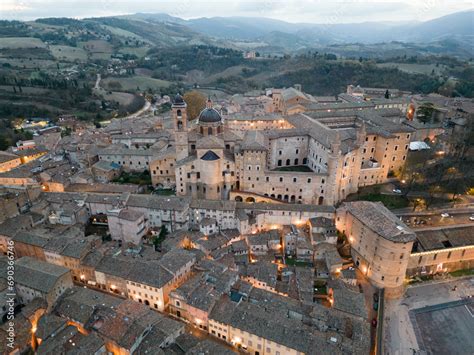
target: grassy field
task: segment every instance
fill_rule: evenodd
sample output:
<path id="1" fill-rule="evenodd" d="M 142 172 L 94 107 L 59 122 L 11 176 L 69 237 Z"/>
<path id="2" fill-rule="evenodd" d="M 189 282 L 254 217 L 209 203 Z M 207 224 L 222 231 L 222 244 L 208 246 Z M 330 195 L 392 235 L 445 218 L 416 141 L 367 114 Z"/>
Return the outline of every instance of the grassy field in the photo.
<path id="1" fill-rule="evenodd" d="M 124 38 L 132 40 L 139 40 L 143 42 L 146 42 L 151 43 L 148 40 L 132 32 L 116 27 L 114 27 L 106 25 L 102 25 L 102 27 L 110 31 L 111 33 Z"/>
<path id="2" fill-rule="evenodd" d="M 9 48 L 9 49 L 28 48 L 46 48 L 46 44 L 39 39 L 31 37 L 7 37 L 5 38 L 0 38 L 0 49 L 4 49 Z"/>
<path id="3" fill-rule="evenodd" d="M 292 266 L 305 267 L 312 266 L 312 264 L 307 262 L 301 261 L 297 261 L 296 258 L 292 258 L 288 256 L 288 257 L 285 258 L 285 264 L 288 265 Z"/>
<path id="4" fill-rule="evenodd" d="M 370 194 L 358 195 L 355 200 L 361 200 L 377 202 L 381 202 L 389 209 L 395 209 L 404 208 L 409 206 L 409 202 L 407 198 L 403 196 L 395 195 L 387 195 L 375 193 L 368 193 Z"/>
<path id="5" fill-rule="evenodd" d="M 142 76 L 134 76 L 132 77 L 113 77 L 105 78 L 100 84 L 105 88 L 109 88 L 108 84 L 112 81 L 119 82 L 123 91 L 136 92 L 138 87 L 140 91 L 149 89 L 156 90 L 169 86 L 171 83 L 168 81 L 156 79 L 150 77 Z"/>
<path id="6" fill-rule="evenodd" d="M 218 73 L 211 75 L 207 76 L 204 80 L 201 81 L 201 84 L 207 84 L 213 82 L 218 79 L 221 78 L 225 78 L 231 76 L 237 76 L 241 74 L 243 69 L 245 68 L 250 70 L 253 69 L 249 67 L 244 65 L 239 65 L 235 66 L 229 67 L 222 71 Z"/>
<path id="7" fill-rule="evenodd" d="M 116 92 L 108 93 L 110 92 L 105 92 L 100 96 L 109 101 L 114 101 L 118 102 L 121 106 L 126 106 L 132 103 L 134 96 L 133 94 L 122 92 Z"/>
<path id="8" fill-rule="evenodd" d="M 424 74 L 428 75 L 432 73 L 433 69 L 437 76 L 443 72 L 445 68 L 443 65 L 439 65 L 437 68 L 435 64 L 421 64 L 399 63 L 392 63 L 381 63 L 377 64 L 378 67 L 385 68 L 390 67 L 395 67 L 402 71 L 412 74 Z"/>
<path id="9" fill-rule="evenodd" d="M 122 172 L 122 174 L 117 178 L 112 181 L 117 183 L 124 184 L 128 184 L 147 185 L 151 185 L 151 178 L 149 172 L 137 173 L 139 172 Z"/>
<path id="10" fill-rule="evenodd" d="M 79 46 L 83 48 L 86 51 L 90 53 L 92 59 L 102 59 L 106 60 L 111 58 L 111 54 L 113 53 L 113 49 L 110 43 L 106 41 L 102 40 L 92 40 L 85 42 L 81 42 Z"/>
<path id="11" fill-rule="evenodd" d="M 376 202 L 381 202 L 389 209 L 395 209 L 404 208 L 409 206 L 409 200 L 404 196 L 400 195 L 384 194 L 380 193 L 381 189 L 381 185 L 375 185 L 363 187 L 359 189 L 359 193 L 355 193 L 348 196 L 346 200 L 349 201 L 355 201 L 362 200 Z"/>
<path id="12" fill-rule="evenodd" d="M 7 63 L 13 68 L 28 69 L 40 68 L 44 69 L 51 68 L 56 68 L 56 62 L 52 60 L 44 59 L 32 59 L 32 60 L 24 58 L 12 58 L 0 57 L 0 65 Z"/>
<path id="13" fill-rule="evenodd" d="M 54 90 L 47 89 L 38 87 L 22 87 L 22 92 L 23 94 L 44 95 L 54 95 Z M 13 90 L 12 86 L 8 85 L 0 85 L 0 91 L 7 92 L 13 92 Z"/>
<path id="14" fill-rule="evenodd" d="M 59 60 L 70 61 L 79 61 L 83 62 L 87 61 L 87 53 L 84 49 L 80 48 L 67 46 L 57 45 L 51 45 L 50 48 L 52 54 L 55 58 Z"/>
<path id="15" fill-rule="evenodd" d="M 450 272 L 450 275 L 456 277 L 465 276 L 474 275 L 474 269 L 461 269 L 456 271 Z"/>
<path id="16" fill-rule="evenodd" d="M 143 47 L 124 47 L 120 48 L 119 53 L 133 55 L 135 55 L 140 58 L 145 56 L 150 48 L 151 47 L 145 46 L 141 46 Z"/>

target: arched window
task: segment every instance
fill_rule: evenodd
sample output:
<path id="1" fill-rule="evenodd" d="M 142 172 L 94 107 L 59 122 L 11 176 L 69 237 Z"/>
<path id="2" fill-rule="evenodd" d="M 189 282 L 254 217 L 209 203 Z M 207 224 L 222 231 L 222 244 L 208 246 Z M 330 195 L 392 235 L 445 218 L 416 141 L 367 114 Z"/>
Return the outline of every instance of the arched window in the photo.
<path id="1" fill-rule="evenodd" d="M 212 127 L 208 127 L 208 135 L 212 135 Z"/>
<path id="2" fill-rule="evenodd" d="M 200 133 L 203 134 L 204 134 L 204 128 L 202 127 L 200 127 Z"/>
<path id="3" fill-rule="evenodd" d="M 179 108 L 177 111 L 177 117 L 180 117 L 178 118 L 182 117 L 182 112 Z"/>
<path id="4" fill-rule="evenodd" d="M 183 125 L 182 121 L 178 121 L 177 123 L 177 127 L 178 129 L 182 129 Z"/>
<path id="5" fill-rule="evenodd" d="M 323 203 L 324 197 L 322 196 L 320 196 L 318 200 L 318 205 L 322 205 Z"/>
<path id="6" fill-rule="evenodd" d="M 290 159 L 287 159 L 286 161 L 286 165 L 289 166 L 291 163 Z"/>
<path id="7" fill-rule="evenodd" d="M 307 163 L 307 158 L 304 158 L 303 161 L 303 165 L 306 165 Z"/>
<path id="8" fill-rule="evenodd" d="M 278 164 L 278 166 L 282 166 L 282 160 L 278 160 L 277 166 Z"/>
<path id="9" fill-rule="evenodd" d="M 294 165 L 298 165 L 299 161 L 299 160 L 297 157 L 294 161 Z"/>

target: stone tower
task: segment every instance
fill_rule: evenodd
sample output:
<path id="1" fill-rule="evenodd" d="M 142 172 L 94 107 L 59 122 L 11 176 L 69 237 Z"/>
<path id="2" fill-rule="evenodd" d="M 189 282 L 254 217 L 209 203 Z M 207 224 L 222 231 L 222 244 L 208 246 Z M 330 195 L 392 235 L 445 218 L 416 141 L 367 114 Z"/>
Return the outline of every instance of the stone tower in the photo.
<path id="1" fill-rule="evenodd" d="M 182 160 L 188 156 L 188 142 L 187 119 L 187 105 L 181 95 L 177 94 L 174 99 L 172 106 L 172 114 L 175 139 L 176 161 Z"/>

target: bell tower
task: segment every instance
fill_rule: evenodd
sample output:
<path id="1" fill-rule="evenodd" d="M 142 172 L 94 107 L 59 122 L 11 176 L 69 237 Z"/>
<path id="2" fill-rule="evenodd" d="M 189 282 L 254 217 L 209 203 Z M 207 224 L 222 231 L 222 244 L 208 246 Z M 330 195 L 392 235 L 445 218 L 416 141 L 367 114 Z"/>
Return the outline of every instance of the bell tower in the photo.
<path id="1" fill-rule="evenodd" d="M 172 113 L 174 133 L 175 137 L 176 159 L 178 161 L 187 157 L 188 155 L 188 142 L 187 119 L 187 104 L 179 93 L 175 97 L 172 106 Z"/>

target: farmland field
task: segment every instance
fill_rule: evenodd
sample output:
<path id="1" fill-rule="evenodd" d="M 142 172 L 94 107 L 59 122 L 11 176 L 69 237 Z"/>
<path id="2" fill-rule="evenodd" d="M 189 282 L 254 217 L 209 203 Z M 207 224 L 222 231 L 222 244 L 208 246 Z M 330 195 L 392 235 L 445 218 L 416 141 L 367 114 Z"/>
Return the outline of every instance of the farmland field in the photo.
<path id="1" fill-rule="evenodd" d="M 71 61 L 75 61 L 77 60 L 83 62 L 87 61 L 87 53 L 84 49 L 75 47 L 59 45 L 50 45 L 50 49 L 54 57 L 59 60 Z"/>
<path id="2" fill-rule="evenodd" d="M 119 103 L 121 105 L 126 106 L 132 103 L 134 96 L 133 94 L 122 92 L 113 92 L 101 90 L 95 90 L 94 92 L 99 96 L 106 100 L 111 101 L 115 101 Z"/>
<path id="3" fill-rule="evenodd" d="M 434 69 L 435 74 L 440 74 L 444 71 L 445 67 L 441 65 L 437 67 L 435 64 L 421 64 L 399 63 L 380 63 L 376 66 L 383 68 L 397 68 L 402 71 L 413 74 L 431 74 Z"/>
<path id="4" fill-rule="evenodd" d="M 0 38 L 0 49 L 7 49 L 28 48 L 46 48 L 46 44 L 41 41 L 40 39 L 31 37 L 8 37 L 4 38 Z"/>
<path id="5" fill-rule="evenodd" d="M 144 76 L 134 76 L 132 77 L 112 77 L 106 78 L 102 81 L 101 86 L 108 88 L 110 82 L 118 82 L 121 86 L 121 90 L 125 91 L 129 91 L 136 92 L 138 87 L 141 91 L 151 88 L 149 89 L 157 90 L 169 86 L 170 82 L 167 81 Z"/>
<path id="6" fill-rule="evenodd" d="M 138 57 L 144 57 L 150 48 L 151 47 L 143 46 L 141 47 L 124 47 L 120 48 L 119 53 L 132 55 L 136 55 Z"/>
<path id="7" fill-rule="evenodd" d="M 0 65 L 4 64 L 9 64 L 12 68 L 30 69 L 34 69 L 40 67 L 44 69 L 56 67 L 56 62 L 52 60 L 44 59 L 38 59 L 16 58 L 12 58 L 0 57 Z"/>
<path id="8" fill-rule="evenodd" d="M 89 41 L 80 43 L 81 47 L 85 50 L 89 52 L 91 55 L 92 59 L 110 59 L 113 49 L 111 45 L 106 41 L 102 40 L 91 40 Z"/>
<path id="9" fill-rule="evenodd" d="M 102 27 L 108 30 L 112 33 L 118 36 L 126 38 L 132 40 L 139 40 L 141 41 L 151 43 L 148 40 L 132 32 L 119 28 L 106 25 L 102 25 Z"/>

